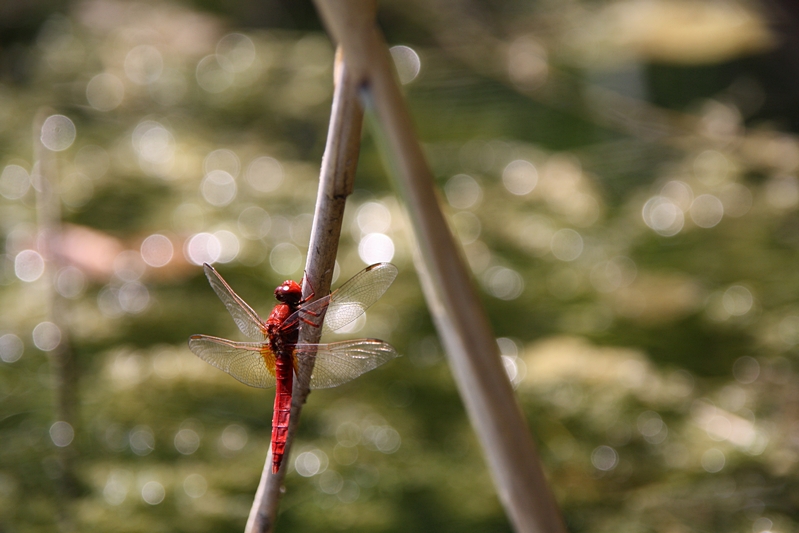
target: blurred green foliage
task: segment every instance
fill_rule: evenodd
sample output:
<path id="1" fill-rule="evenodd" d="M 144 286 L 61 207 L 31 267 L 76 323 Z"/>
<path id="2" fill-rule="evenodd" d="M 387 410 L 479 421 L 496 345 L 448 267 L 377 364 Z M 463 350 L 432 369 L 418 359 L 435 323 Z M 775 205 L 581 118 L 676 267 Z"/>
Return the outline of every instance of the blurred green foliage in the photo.
<path id="1" fill-rule="evenodd" d="M 422 68 L 404 87 L 439 186 L 442 202 L 479 285 L 508 369 L 570 531 L 792 531 L 799 523 L 796 468 L 799 452 L 794 362 L 799 338 L 798 275 L 799 150 L 792 107 L 783 98 L 792 88 L 784 47 L 753 6 L 732 2 L 662 2 L 385 3 L 379 17 L 391 44 L 409 46 L 413 54 L 395 50 L 399 71 L 413 72 L 415 53 Z M 272 289 L 286 277 L 301 278 L 330 106 L 333 50 L 309 5 L 284 2 L 141 3 L 95 0 L 9 10 L 0 35 L 0 225 L 4 244 L 0 267 L 0 531 L 209 531 L 242 530 L 269 445 L 272 393 L 246 387 L 194 357 L 185 344 L 192 332 L 239 338 L 232 321 L 203 277 L 199 263 L 212 260 L 230 285 L 264 317 L 272 305 Z M 431 324 L 412 268 L 405 215 L 394 195 L 367 131 L 338 261 L 340 282 L 389 252 L 369 244 L 368 235 L 389 237 L 400 277 L 352 335 L 385 338 L 405 356 L 343 387 L 313 393 L 303 414 L 277 528 L 282 531 L 505 531 L 510 530 Z M 63 341 L 71 344 L 80 368 L 74 429 L 57 425 L 48 337 L 37 326 L 48 321 L 47 274 L 36 271 L 37 226 L 32 123 L 41 108 L 70 119 L 77 131 L 74 143 L 56 153 L 64 239 L 54 284 L 65 305 Z M 73 495 L 61 494 L 63 457 L 71 459 L 77 484 Z"/>

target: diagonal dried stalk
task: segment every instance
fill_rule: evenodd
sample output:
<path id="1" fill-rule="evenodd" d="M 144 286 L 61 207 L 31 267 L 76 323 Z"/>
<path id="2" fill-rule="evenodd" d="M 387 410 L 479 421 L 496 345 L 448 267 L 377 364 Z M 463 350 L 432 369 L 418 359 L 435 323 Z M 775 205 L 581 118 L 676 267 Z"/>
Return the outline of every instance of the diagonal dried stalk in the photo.
<path id="1" fill-rule="evenodd" d="M 303 295 L 308 296 L 312 292 L 318 297 L 326 295 L 330 290 L 346 200 L 352 192 L 359 153 L 363 113 L 357 95 L 357 87 L 348 73 L 339 49 L 336 56 L 335 89 L 327 141 L 322 163 L 316 207 L 303 284 Z M 282 483 L 287 469 L 288 459 L 302 408 L 310 392 L 308 385 L 314 361 L 303 360 L 293 387 L 290 420 L 283 464 L 277 474 L 271 474 L 271 456 L 267 455 L 261 478 L 245 529 L 245 533 L 260 533 L 273 531 L 277 515 Z M 301 328 L 299 343 L 319 343 L 321 328 Z"/>
<path id="2" fill-rule="evenodd" d="M 367 110 L 374 114 L 377 125 L 375 132 L 396 178 L 396 182 L 411 219 L 418 248 L 415 259 L 427 302 L 449 357 L 450 364 L 472 424 L 482 444 L 501 500 L 516 530 L 522 532 L 565 532 L 565 527 L 554 498 L 547 484 L 535 445 L 504 370 L 492 332 L 457 246 L 439 207 L 431 173 L 415 134 L 410 115 L 395 79 L 394 70 L 385 40 L 376 26 L 374 0 L 315 0 L 315 4 L 331 36 L 343 49 L 355 80 L 361 87 Z"/>

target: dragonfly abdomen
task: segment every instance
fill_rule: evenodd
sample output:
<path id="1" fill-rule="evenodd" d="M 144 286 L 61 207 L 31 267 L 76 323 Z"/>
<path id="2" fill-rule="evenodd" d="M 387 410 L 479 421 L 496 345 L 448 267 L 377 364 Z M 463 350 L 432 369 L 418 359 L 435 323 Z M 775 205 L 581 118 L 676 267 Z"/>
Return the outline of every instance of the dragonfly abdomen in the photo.
<path id="1" fill-rule="evenodd" d="M 298 326 L 283 329 L 283 326 L 287 318 L 296 311 L 295 306 L 284 303 L 275 307 L 266 322 L 267 332 L 271 348 L 275 356 L 275 367 L 276 389 L 272 427 L 272 470 L 274 474 L 279 470 L 285 450 L 290 418 L 293 378 L 293 370 L 292 355 L 298 340 L 299 330 Z"/>
<path id="2" fill-rule="evenodd" d="M 293 378 L 293 367 L 290 356 L 286 357 L 278 352 L 275 363 L 276 377 L 276 392 L 274 406 L 272 426 L 272 472 L 276 474 L 280 467 L 286 444 L 290 418 Z"/>

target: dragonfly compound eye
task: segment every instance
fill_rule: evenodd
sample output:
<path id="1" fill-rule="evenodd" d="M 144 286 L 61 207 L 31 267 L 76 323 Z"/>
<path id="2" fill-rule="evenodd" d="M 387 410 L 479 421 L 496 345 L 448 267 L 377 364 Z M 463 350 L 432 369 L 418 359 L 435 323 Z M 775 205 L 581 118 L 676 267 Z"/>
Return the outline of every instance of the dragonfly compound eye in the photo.
<path id="1" fill-rule="evenodd" d="M 290 289 L 287 282 L 285 282 L 279 286 L 275 290 L 275 296 L 278 301 L 284 301 L 286 297 L 289 293 Z"/>

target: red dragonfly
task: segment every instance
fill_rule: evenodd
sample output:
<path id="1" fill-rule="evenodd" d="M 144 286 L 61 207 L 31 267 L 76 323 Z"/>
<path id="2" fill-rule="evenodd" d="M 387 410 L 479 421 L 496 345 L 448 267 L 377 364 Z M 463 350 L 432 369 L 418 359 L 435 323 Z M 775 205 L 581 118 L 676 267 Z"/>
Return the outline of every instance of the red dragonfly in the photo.
<path id="1" fill-rule="evenodd" d="M 397 275 L 397 267 L 388 263 L 379 263 L 367 267 L 329 295 L 309 303 L 302 299 L 302 292 L 299 284 L 291 280 L 286 281 L 276 288 L 275 295 L 278 302 L 265 322 L 242 298 L 237 295 L 212 266 L 204 263 L 204 271 L 211 285 L 230 313 L 241 332 L 258 342 L 238 342 L 206 335 L 191 335 L 188 346 L 197 356 L 247 385 L 263 388 L 276 387 L 272 427 L 272 473 L 278 472 L 284 452 L 290 414 L 293 377 L 298 368 L 298 360 L 307 357 L 315 357 L 315 362 L 310 381 L 311 389 L 329 388 L 343 384 L 399 355 L 391 345 L 376 339 L 360 339 L 324 344 L 298 344 L 299 328 L 301 323 L 318 328 L 323 319 L 323 332 L 333 331 L 343 327 L 355 320 L 386 291 Z"/>

